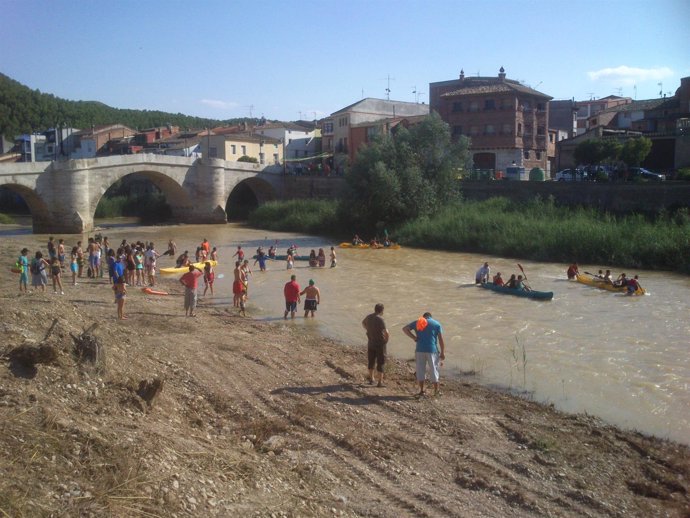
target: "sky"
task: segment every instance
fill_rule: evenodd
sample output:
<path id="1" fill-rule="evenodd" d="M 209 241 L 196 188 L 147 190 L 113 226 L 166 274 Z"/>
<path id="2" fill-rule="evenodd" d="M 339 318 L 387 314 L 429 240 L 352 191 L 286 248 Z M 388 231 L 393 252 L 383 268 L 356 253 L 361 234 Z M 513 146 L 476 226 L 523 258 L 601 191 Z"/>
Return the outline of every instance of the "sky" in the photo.
<path id="1" fill-rule="evenodd" d="M 389 87 L 391 100 L 428 103 L 429 83 L 457 78 L 462 68 L 467 76 L 495 76 L 502 65 L 508 76 L 557 99 L 585 100 L 619 94 L 640 100 L 675 94 L 682 77 L 690 76 L 690 0 L 295 0 L 196 0 L 0 0 L 0 72 L 29 87 L 64 99 L 99 101 L 112 107 L 155 110 L 219 119 L 254 116 L 283 121 L 322 118 L 365 97 L 384 98 Z"/>

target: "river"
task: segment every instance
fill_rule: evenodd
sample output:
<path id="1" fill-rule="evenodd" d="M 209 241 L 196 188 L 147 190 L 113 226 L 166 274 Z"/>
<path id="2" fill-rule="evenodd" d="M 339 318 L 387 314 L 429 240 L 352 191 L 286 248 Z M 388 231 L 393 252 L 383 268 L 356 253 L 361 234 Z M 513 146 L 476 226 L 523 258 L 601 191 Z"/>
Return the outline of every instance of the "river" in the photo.
<path id="1" fill-rule="evenodd" d="M 638 275 L 648 294 L 642 297 L 628 297 L 578 284 L 565 278 L 565 264 L 521 262 L 533 289 L 555 292 L 553 301 L 537 301 L 498 294 L 473 286 L 474 271 L 487 260 L 493 272 L 501 271 L 504 278 L 519 271 L 515 259 L 404 248 L 397 250 L 350 250 L 337 248 L 338 268 L 309 268 L 306 262 L 297 262 L 294 271 L 287 271 L 283 261 L 269 261 L 267 273 L 260 273 L 256 264 L 250 285 L 249 316 L 261 320 L 282 320 L 284 306 L 282 288 L 292 272 L 303 287 L 313 278 L 323 294 L 316 319 L 299 318 L 289 324 L 351 344 L 365 344 L 365 335 L 360 323 L 378 301 L 385 304 L 385 319 L 391 334 L 389 352 L 400 358 L 413 359 L 414 343 L 401 332 L 401 327 L 429 310 L 443 325 L 448 355 L 441 375 L 462 377 L 479 383 L 513 391 L 568 412 L 592 414 L 618 426 L 690 444 L 690 296 L 690 278 L 672 273 L 634 270 L 625 273 Z M 333 243 L 323 238 L 250 229 L 237 224 L 228 225 L 151 227 L 119 226 L 100 231 L 115 245 L 123 238 L 153 240 L 162 253 L 169 238 L 175 239 L 179 250 L 193 252 L 205 236 L 220 251 L 216 296 L 202 303 L 232 306 L 232 255 L 241 244 L 250 258 L 260 244 L 267 249 L 276 239 L 282 254 L 290 243 L 298 245 L 300 255 L 321 247 L 327 252 Z M 605 265 L 580 265 L 581 271 L 595 271 Z M 159 266 L 168 266 L 172 260 L 163 257 Z"/>

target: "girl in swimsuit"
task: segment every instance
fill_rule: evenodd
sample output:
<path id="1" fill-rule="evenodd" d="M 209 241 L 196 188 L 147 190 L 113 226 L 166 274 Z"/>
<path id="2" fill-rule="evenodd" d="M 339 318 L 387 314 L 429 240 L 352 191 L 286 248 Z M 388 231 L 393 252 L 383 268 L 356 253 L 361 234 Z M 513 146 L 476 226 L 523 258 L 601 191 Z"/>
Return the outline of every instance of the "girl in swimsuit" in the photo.
<path id="1" fill-rule="evenodd" d="M 118 319 L 123 320 L 127 318 L 124 314 L 124 308 L 127 290 L 125 284 L 124 279 L 121 275 L 117 280 L 112 289 L 114 290 L 115 296 L 115 301 L 117 305 L 117 311 Z"/>

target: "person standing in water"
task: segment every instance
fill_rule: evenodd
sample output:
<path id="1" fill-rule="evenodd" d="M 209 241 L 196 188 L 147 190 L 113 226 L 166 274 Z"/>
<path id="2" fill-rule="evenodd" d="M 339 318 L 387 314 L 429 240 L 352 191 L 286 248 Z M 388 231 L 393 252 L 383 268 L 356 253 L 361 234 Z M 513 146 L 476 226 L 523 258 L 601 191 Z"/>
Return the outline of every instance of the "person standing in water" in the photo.
<path id="1" fill-rule="evenodd" d="M 305 313 L 304 317 L 307 318 L 310 313 L 312 318 L 314 317 L 317 309 L 318 304 L 320 304 L 320 292 L 319 288 L 315 286 L 315 281 L 310 279 L 309 284 L 305 289 L 300 292 L 300 295 L 305 295 L 305 300 L 304 309 Z"/>

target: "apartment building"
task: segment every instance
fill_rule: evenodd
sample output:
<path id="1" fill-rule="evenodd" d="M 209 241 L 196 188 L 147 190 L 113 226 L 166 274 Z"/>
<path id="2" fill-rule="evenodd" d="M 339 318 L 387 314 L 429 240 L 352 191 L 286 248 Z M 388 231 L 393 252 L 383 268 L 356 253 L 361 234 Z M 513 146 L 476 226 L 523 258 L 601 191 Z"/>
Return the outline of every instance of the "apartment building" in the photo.
<path id="1" fill-rule="evenodd" d="M 231 161 L 237 161 L 243 157 L 255 158 L 260 165 L 277 165 L 283 163 L 283 141 L 264 135 L 252 133 L 230 133 L 222 135 L 209 134 L 201 139 L 201 148 L 203 156 Z"/>
<path id="2" fill-rule="evenodd" d="M 429 87 L 431 108 L 450 126 L 453 137 L 468 136 L 471 140 L 471 150 L 475 169 L 502 171 L 511 166 L 523 167 L 528 171 L 535 167 L 543 168 L 548 178 L 553 160 L 554 141 L 555 133 L 548 132 L 549 101 L 553 98 L 507 77 L 503 66 L 496 77 L 466 77 L 462 70 L 458 79 L 430 83 Z"/>

